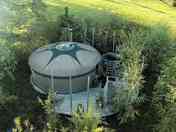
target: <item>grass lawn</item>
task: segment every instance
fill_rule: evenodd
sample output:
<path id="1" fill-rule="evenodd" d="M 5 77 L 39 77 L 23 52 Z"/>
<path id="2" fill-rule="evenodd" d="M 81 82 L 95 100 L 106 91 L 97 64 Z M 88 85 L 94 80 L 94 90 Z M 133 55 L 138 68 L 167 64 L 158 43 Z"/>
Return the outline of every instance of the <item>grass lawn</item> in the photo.
<path id="1" fill-rule="evenodd" d="M 168 25 L 174 35 L 176 33 L 175 28 L 176 30 L 176 8 L 169 6 L 166 4 L 158 0 L 47 0 L 45 1 L 48 6 L 49 13 L 49 17 L 52 19 L 64 12 L 64 7 L 66 6 L 70 7 L 70 13 L 80 17 L 87 17 L 94 18 L 96 22 L 97 21 L 104 22 L 106 23 L 109 19 L 111 17 L 109 17 L 111 13 L 115 15 L 122 16 L 130 21 L 132 21 L 142 25 L 149 26 L 156 24 L 163 24 Z"/>

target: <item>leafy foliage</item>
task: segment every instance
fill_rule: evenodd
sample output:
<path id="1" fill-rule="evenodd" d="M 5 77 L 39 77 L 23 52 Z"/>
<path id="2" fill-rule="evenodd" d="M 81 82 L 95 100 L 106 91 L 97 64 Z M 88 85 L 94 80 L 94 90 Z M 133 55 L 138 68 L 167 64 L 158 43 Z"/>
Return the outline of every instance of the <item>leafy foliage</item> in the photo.
<path id="1" fill-rule="evenodd" d="M 21 117 L 16 117 L 14 120 L 16 128 L 12 130 L 15 132 L 19 131 L 20 132 L 24 131 L 23 130 L 22 123 L 21 119 L 22 121 Z"/>
<path id="2" fill-rule="evenodd" d="M 94 108 L 91 104 L 87 112 L 85 112 L 81 111 L 73 114 L 72 121 L 74 128 L 74 132 L 101 132 L 97 130 L 98 126 L 101 122 L 101 120 L 98 114 L 97 116 L 94 111 Z"/>
<path id="3" fill-rule="evenodd" d="M 31 123 L 29 119 L 25 119 L 24 117 L 18 116 L 14 118 L 14 122 L 15 126 L 12 130 L 14 132 L 25 132 L 23 131 L 33 132 L 34 131 L 34 127 L 32 123 Z"/>
<path id="4" fill-rule="evenodd" d="M 1 50 L 0 53 L 0 68 L 1 74 L 0 79 L 1 79 L 6 75 L 10 75 L 8 76 L 12 77 L 11 73 L 14 71 L 16 64 L 15 55 L 13 50 L 11 49 L 9 44 L 2 40 L 1 39 L 0 50 Z"/>
<path id="5" fill-rule="evenodd" d="M 146 36 L 144 40 L 145 47 L 144 54 L 146 58 L 146 62 L 144 63 L 148 64 L 152 64 L 154 66 L 159 66 L 156 64 L 158 64 L 162 63 L 162 59 L 164 59 L 164 57 L 168 54 L 166 54 L 170 44 L 171 44 L 172 40 L 169 34 L 168 28 L 165 26 L 161 25 L 157 25 L 155 26 L 154 26 L 147 31 L 149 32 L 146 32 Z"/>
<path id="6" fill-rule="evenodd" d="M 144 62 L 145 66 L 143 72 L 143 74 L 145 78 L 144 87 L 142 90 L 143 93 L 147 96 L 147 100 L 146 101 L 145 106 L 148 106 L 144 109 L 147 111 L 147 109 L 151 111 L 150 106 L 152 96 L 153 98 L 153 93 L 154 87 L 157 82 L 161 70 L 162 64 L 166 60 L 166 56 L 168 56 L 172 53 L 169 52 L 171 51 L 170 49 L 172 44 L 172 40 L 169 34 L 168 28 L 162 25 L 156 25 L 152 27 L 146 32 L 146 34 L 144 40 L 144 47 L 143 54 L 145 58 L 144 57 Z"/>
<path id="7" fill-rule="evenodd" d="M 6 76 L 10 77 L 13 81 L 14 79 L 13 72 L 14 72 L 16 65 L 16 58 L 14 52 L 11 48 L 9 44 L 4 40 L 0 40 L 1 41 L 0 44 L 0 81 L 1 79 L 0 84 L 0 90 L 3 90 L 2 89 L 2 85 L 4 85 L 2 79 Z M 0 91 L 1 93 L 2 91 Z"/>
<path id="8" fill-rule="evenodd" d="M 176 107 L 176 92 L 175 88 L 176 88 L 175 82 L 176 78 L 176 56 L 174 52 L 173 53 L 174 56 L 169 58 L 168 59 L 163 65 L 162 69 L 163 69 L 160 77 L 155 87 L 155 89 L 153 101 L 153 105 L 154 105 L 158 115 L 159 115 L 159 122 L 156 126 L 155 129 L 156 131 L 165 132 L 172 132 L 176 131 L 175 123 L 176 121 L 176 117 L 175 113 Z M 174 47 L 174 50 L 172 51 L 176 51 Z"/>
<path id="9" fill-rule="evenodd" d="M 18 100 L 16 96 L 0 96 L 0 128 L 2 131 L 9 127 L 13 124 L 13 120 L 16 115 L 18 114 L 17 112 L 18 104 L 17 100 Z"/>
<path id="10" fill-rule="evenodd" d="M 124 85 L 119 89 L 117 91 L 114 98 L 114 110 L 119 113 L 120 113 L 120 117 L 121 123 L 129 121 L 127 120 L 130 119 L 134 119 L 138 113 L 135 108 L 135 105 L 139 105 L 143 100 L 143 98 L 144 97 L 140 96 L 140 89 L 142 85 L 143 79 L 142 73 L 143 67 L 142 53 L 143 47 L 143 32 L 133 31 L 132 32 L 126 35 L 125 33 L 123 37 L 124 38 L 126 38 L 122 40 L 123 43 L 120 49 L 119 50 L 121 57 L 123 68 L 123 77 Z"/>
<path id="11" fill-rule="evenodd" d="M 46 127 L 48 127 L 44 129 L 44 131 L 53 132 L 57 131 L 58 129 L 59 131 L 59 124 L 58 126 L 59 120 L 56 114 L 55 110 L 55 106 L 54 102 L 55 98 L 54 98 L 55 96 L 54 89 L 50 88 L 48 94 L 48 98 L 43 102 L 41 99 L 40 101 L 44 108 L 46 113 L 47 120 Z"/>

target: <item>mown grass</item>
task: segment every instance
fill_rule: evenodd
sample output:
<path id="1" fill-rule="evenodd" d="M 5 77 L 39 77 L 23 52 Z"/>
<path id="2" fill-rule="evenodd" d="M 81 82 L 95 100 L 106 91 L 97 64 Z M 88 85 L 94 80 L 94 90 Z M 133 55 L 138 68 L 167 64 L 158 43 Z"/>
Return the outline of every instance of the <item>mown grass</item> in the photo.
<path id="1" fill-rule="evenodd" d="M 165 25 L 169 25 L 167 26 L 171 29 L 172 33 L 175 33 L 176 25 L 176 8 L 169 6 L 166 4 L 158 0 L 56 0 L 46 0 L 45 2 L 48 6 L 49 16 L 51 19 L 55 19 L 59 14 L 63 14 L 64 10 L 65 5 L 66 6 L 70 7 L 70 13 L 82 18 L 89 17 L 87 18 L 92 18 L 96 21 L 98 22 L 105 23 L 109 21 L 111 15 L 110 14 L 121 16 L 128 19 L 130 21 L 146 26 L 151 26 L 159 23 Z"/>

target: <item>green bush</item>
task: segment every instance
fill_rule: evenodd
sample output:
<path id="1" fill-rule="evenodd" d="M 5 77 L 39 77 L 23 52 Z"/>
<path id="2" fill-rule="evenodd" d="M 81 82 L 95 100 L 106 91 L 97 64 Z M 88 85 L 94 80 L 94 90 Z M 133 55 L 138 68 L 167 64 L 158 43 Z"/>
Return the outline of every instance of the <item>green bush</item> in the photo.
<path id="1" fill-rule="evenodd" d="M 4 40 L 0 40 L 0 78 L 1 80 L 4 76 L 8 75 L 12 78 L 13 78 L 12 73 L 15 69 L 16 64 L 16 60 L 15 55 L 13 50 L 8 43 Z"/>
<path id="2" fill-rule="evenodd" d="M 143 82 L 143 78 L 142 74 L 143 68 L 143 60 L 142 53 L 144 44 L 143 40 L 144 36 L 143 32 L 137 31 L 133 31 L 127 34 L 124 34 L 122 42 L 123 42 L 122 45 L 119 50 L 123 67 L 123 75 L 122 80 L 123 80 L 125 84 L 121 87 L 123 88 L 118 88 L 116 93 L 115 94 L 114 101 L 113 106 L 114 104 L 114 110 L 119 113 L 118 118 L 120 118 L 121 122 L 122 123 L 126 122 L 129 120 L 133 120 L 136 116 L 138 113 L 135 107 L 135 106 L 140 104 L 143 100 L 143 98 L 144 97 L 140 96 L 140 90 L 142 86 Z"/>
<path id="3" fill-rule="evenodd" d="M 13 121 L 14 117 L 18 114 L 18 110 L 17 110 L 19 106 L 17 97 L 15 96 L 0 96 L 0 127 L 1 131 L 5 131 L 8 127 L 9 128 L 13 125 Z"/>
<path id="4" fill-rule="evenodd" d="M 4 84 L 3 80 L 6 76 L 6 78 L 11 78 L 9 79 L 13 80 L 15 79 L 13 75 L 14 69 L 15 71 L 16 63 L 16 58 L 13 50 L 10 45 L 11 44 L 9 44 L 4 40 L 0 40 L 0 92 L 3 92 L 3 85 L 7 85 L 5 84 Z"/>
<path id="5" fill-rule="evenodd" d="M 155 130 L 161 132 L 169 132 L 176 131 L 175 123 L 176 121 L 176 116 L 175 112 L 176 108 L 176 83 L 175 85 L 176 77 L 176 54 L 173 52 L 174 57 L 169 56 L 168 60 L 162 65 L 162 70 L 161 75 L 155 87 L 155 90 L 153 100 L 153 105 L 155 108 L 159 117 L 158 122 L 158 123 L 156 126 Z M 176 51 L 175 49 L 174 47 L 174 51 Z"/>
<path id="6" fill-rule="evenodd" d="M 147 30 L 146 34 L 144 38 L 144 47 L 143 54 L 145 57 L 145 67 L 143 71 L 144 78 L 145 80 L 144 87 L 141 91 L 146 95 L 145 98 L 146 100 L 144 105 L 142 109 L 144 110 L 143 114 L 141 118 L 142 120 L 140 123 L 144 122 L 146 129 L 147 127 L 147 131 L 152 131 L 150 130 L 154 127 L 154 131 L 165 132 L 175 131 L 175 125 L 172 123 L 175 122 L 175 115 L 173 112 L 175 109 L 175 105 L 174 101 L 175 96 L 174 94 L 175 88 L 171 85 L 175 78 L 176 77 L 175 70 L 176 63 L 175 62 L 176 50 L 174 42 L 171 38 L 167 27 L 159 25 L 160 26 L 155 26 Z M 143 120 L 144 117 L 145 120 Z"/>
<path id="7" fill-rule="evenodd" d="M 165 63 L 168 58 L 173 55 L 174 51 L 172 50 L 173 48 L 173 41 L 170 36 L 168 28 L 165 26 L 160 25 L 156 25 L 147 30 L 146 33 L 144 40 L 144 47 L 143 54 L 145 57 L 144 62 L 145 66 L 143 71 L 144 81 L 144 86 L 142 90 L 142 92 L 145 96 L 145 101 L 142 107 L 141 108 L 141 115 L 140 120 L 142 120 L 137 122 L 140 123 L 141 123 L 147 132 L 148 131 L 152 131 L 152 126 L 158 122 L 158 111 L 151 101 L 156 100 L 157 96 L 155 96 L 154 91 L 156 90 L 155 86 L 157 82 L 160 77 L 161 71 L 162 71 L 163 63 Z M 160 91 L 161 89 L 159 88 L 158 90 Z"/>
<path id="8" fill-rule="evenodd" d="M 100 116 L 97 114 L 95 114 L 94 109 L 95 109 L 90 103 L 88 111 L 86 112 L 81 111 L 74 113 L 72 118 L 71 120 L 73 124 L 73 128 L 74 132 L 96 132 L 97 127 L 98 129 L 98 125 L 100 125 L 101 121 Z"/>
<path id="9" fill-rule="evenodd" d="M 151 131 L 151 125 L 157 122 L 158 118 L 157 113 L 155 114 L 153 113 L 157 112 L 156 107 L 151 104 L 152 100 L 157 98 L 153 95 L 153 91 L 155 91 L 154 87 L 157 81 L 164 63 L 167 59 L 175 54 L 174 49 L 172 44 L 173 40 L 170 37 L 167 27 L 159 25 L 160 26 L 155 26 L 148 29 L 143 30 L 132 30 L 127 34 L 124 32 L 121 33 L 121 39 L 122 45 L 119 50 L 123 66 L 123 71 L 124 73 L 123 78 L 127 84 L 122 88 L 118 90 L 114 99 L 115 104 L 114 110 L 119 113 L 118 119 L 119 118 L 121 119 L 121 123 L 126 122 L 130 123 L 132 119 L 137 119 L 131 122 L 136 128 L 139 124 L 142 129 L 146 128 L 146 131 Z M 157 89 L 161 92 L 163 90 Z"/>
<path id="10" fill-rule="evenodd" d="M 145 47 L 144 54 L 146 58 L 146 62 L 144 63 L 149 64 L 153 64 L 153 65 L 157 64 L 155 65 L 162 63 L 162 59 L 163 59 L 166 54 L 167 56 L 167 51 L 169 47 L 169 46 L 172 42 L 172 41 L 168 28 L 165 26 L 159 25 L 151 27 L 146 33 L 146 36 L 143 41 L 144 41 L 144 42 Z"/>
<path id="11" fill-rule="evenodd" d="M 143 73 L 143 74 L 145 77 L 145 82 L 143 91 L 146 95 L 151 97 L 152 95 L 153 88 L 155 84 L 157 81 L 159 74 L 160 76 L 161 65 L 165 60 L 165 56 L 167 56 L 169 54 L 170 50 L 170 45 L 172 44 L 172 40 L 170 36 L 168 28 L 164 26 L 160 25 L 158 25 L 151 27 L 148 31 L 147 29 L 146 35 L 143 41 L 144 41 L 144 47 L 143 54 L 145 57 L 144 61 L 145 67 Z"/>
<path id="12" fill-rule="evenodd" d="M 44 127 L 43 131 L 54 132 L 60 129 L 59 127 L 62 125 L 60 124 L 59 119 L 56 112 L 55 111 L 55 106 L 54 101 L 55 101 L 54 97 L 55 97 L 54 89 L 52 88 L 50 88 L 49 91 L 47 99 L 44 101 L 40 100 L 40 102 L 42 105 L 45 111 L 46 115 L 46 123 Z"/>

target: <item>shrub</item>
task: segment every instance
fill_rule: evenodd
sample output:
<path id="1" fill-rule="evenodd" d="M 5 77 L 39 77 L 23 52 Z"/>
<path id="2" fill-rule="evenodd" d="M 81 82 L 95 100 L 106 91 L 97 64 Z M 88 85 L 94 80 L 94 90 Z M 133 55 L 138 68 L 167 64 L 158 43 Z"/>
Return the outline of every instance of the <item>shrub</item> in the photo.
<path id="1" fill-rule="evenodd" d="M 15 96 L 0 96 L 0 127 L 1 131 L 5 131 L 6 129 L 11 127 L 12 126 L 14 117 L 18 114 L 18 112 L 17 108 L 19 107 L 18 104 L 19 106 L 18 102 L 18 98 Z"/>
<path id="2" fill-rule="evenodd" d="M 46 114 L 46 123 L 44 127 L 43 131 L 54 132 L 60 129 L 61 128 L 59 128 L 61 124 L 58 123 L 60 123 L 59 120 L 59 119 L 55 111 L 55 103 L 54 105 L 55 99 L 54 100 L 55 95 L 54 90 L 55 89 L 51 88 L 50 87 L 47 99 L 43 102 L 44 101 L 40 100 L 41 104 L 42 104 Z"/>
<path id="3" fill-rule="evenodd" d="M 176 54 L 174 57 L 168 58 L 168 60 L 163 64 L 162 69 L 161 75 L 155 87 L 155 90 L 153 100 L 153 106 L 154 106 L 159 117 L 158 122 L 160 122 L 156 125 L 155 126 L 155 130 L 158 131 L 163 132 L 167 132 L 176 131 L 175 123 L 173 122 L 176 122 L 176 117 L 175 113 L 176 107 L 176 87 L 175 83 L 176 77 Z M 174 51 L 176 51 L 175 49 Z"/>
<path id="4" fill-rule="evenodd" d="M 0 72 L 1 70 L 0 75 L 0 79 L 1 79 L 5 76 L 7 75 L 12 78 L 13 78 L 12 72 L 15 70 L 16 62 L 15 54 L 14 53 L 13 49 L 11 49 L 10 45 L 4 40 L 0 40 Z"/>
<path id="5" fill-rule="evenodd" d="M 143 72 L 143 74 L 145 78 L 145 82 L 143 91 L 149 99 L 148 98 L 148 102 L 150 102 L 154 88 L 154 86 L 157 82 L 158 78 L 159 77 L 162 65 L 167 59 L 167 56 L 170 56 L 172 51 L 171 49 L 172 47 L 172 40 L 169 34 L 168 28 L 164 26 L 160 25 L 158 25 L 151 28 L 146 32 L 146 36 L 144 39 L 144 47 L 143 54 L 145 57 L 145 68 Z"/>
<path id="6" fill-rule="evenodd" d="M 175 125 L 174 127 L 173 123 L 175 120 L 175 116 L 173 112 L 175 105 L 173 100 L 173 94 L 174 88 L 170 85 L 173 80 L 175 77 L 175 50 L 176 52 L 175 47 L 173 41 L 170 36 L 167 27 L 159 25 L 160 26 L 155 26 L 149 29 L 144 40 L 144 45 L 145 49 L 144 49 L 143 53 L 145 57 L 145 64 L 146 66 L 143 72 L 145 78 L 145 82 L 143 91 L 146 95 L 146 99 L 148 103 L 149 104 L 145 104 L 144 108 L 144 115 L 147 115 L 147 122 L 145 122 L 145 124 L 147 123 L 148 127 L 154 126 L 154 130 L 157 131 L 162 132 L 166 132 L 175 131 Z"/>
<path id="7" fill-rule="evenodd" d="M 145 51 L 144 49 L 144 54 L 146 58 L 145 61 L 146 59 L 145 63 L 148 64 L 156 65 L 162 63 L 162 60 L 166 54 L 169 47 L 172 42 L 171 35 L 170 37 L 169 31 L 167 27 L 162 25 L 157 25 L 152 27 L 146 32 L 146 36 L 143 41 L 144 41 Z"/>
<path id="8" fill-rule="evenodd" d="M 116 93 L 115 94 L 114 101 L 113 106 L 114 104 L 114 110 L 119 113 L 120 117 L 121 123 L 126 122 L 130 119 L 134 119 L 138 113 L 136 110 L 135 105 L 139 105 L 143 99 L 140 95 L 140 90 L 142 86 L 143 80 L 142 72 L 143 68 L 143 59 L 142 55 L 143 45 L 143 39 L 144 37 L 142 32 L 138 31 L 132 31 L 132 32 L 124 36 L 123 35 L 122 45 L 119 50 L 123 67 L 123 77 L 124 85 L 120 88 L 118 88 Z"/>
<path id="9" fill-rule="evenodd" d="M 146 35 L 144 39 L 144 47 L 143 54 L 145 57 L 144 62 L 145 66 L 143 72 L 143 73 L 145 80 L 143 91 L 147 97 L 147 99 L 145 105 L 145 109 L 147 112 L 147 109 L 151 111 L 150 107 L 149 107 L 151 100 L 151 99 L 153 96 L 154 85 L 157 83 L 158 78 L 160 74 L 162 64 L 165 60 L 166 56 L 168 56 L 170 53 L 171 55 L 170 50 L 172 42 L 172 40 L 171 38 L 167 27 L 161 25 L 157 25 L 152 27 L 146 32 Z"/>
<path id="10" fill-rule="evenodd" d="M 3 90 L 3 85 L 5 85 L 2 79 L 5 77 L 7 77 L 11 79 L 12 80 L 14 80 L 15 79 L 13 75 L 14 69 L 15 71 L 16 64 L 16 60 L 15 55 L 13 49 L 11 49 L 11 46 L 4 40 L 0 40 L 0 92 L 4 91 Z"/>
<path id="11" fill-rule="evenodd" d="M 143 78 L 144 76 L 144 82 L 142 90 L 141 88 L 141 93 L 143 93 L 145 97 L 145 101 L 142 106 L 141 104 L 140 111 L 140 115 L 141 115 L 138 119 L 136 123 L 137 127 L 140 123 L 140 127 L 146 131 L 152 131 L 153 125 L 154 124 L 156 124 L 159 117 L 158 116 L 158 109 L 153 105 L 152 100 L 155 100 L 157 97 L 153 94 L 155 90 L 155 86 L 160 76 L 163 63 L 170 57 L 168 56 L 172 56 L 174 52 L 172 49 L 172 44 L 173 40 L 171 38 L 167 27 L 160 25 L 156 25 L 146 30 L 144 34 L 145 34 L 143 39 L 144 47 L 144 51 L 143 49 L 142 54 L 144 57 L 144 66 L 145 66 L 142 72 Z"/>
<path id="12" fill-rule="evenodd" d="M 91 105 L 88 106 L 90 106 L 87 112 L 80 111 L 73 114 L 73 116 L 71 120 L 73 124 L 74 129 L 73 127 L 74 132 L 96 132 L 96 129 L 98 132 L 98 128 L 97 130 L 99 124 L 101 123 L 101 120 L 99 115 L 95 114 L 94 109 L 95 108 Z"/>

